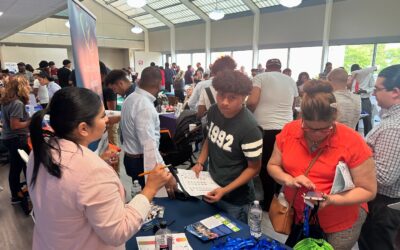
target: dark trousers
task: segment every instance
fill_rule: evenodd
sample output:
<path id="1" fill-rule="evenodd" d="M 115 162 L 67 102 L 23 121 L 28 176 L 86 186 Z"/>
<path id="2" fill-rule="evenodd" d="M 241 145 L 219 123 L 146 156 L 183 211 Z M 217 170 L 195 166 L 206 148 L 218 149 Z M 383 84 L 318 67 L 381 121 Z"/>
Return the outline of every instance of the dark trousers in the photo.
<path id="1" fill-rule="evenodd" d="M 361 98 L 362 110 L 363 113 L 367 113 L 369 115 L 363 118 L 362 119 L 364 127 L 364 135 L 365 137 L 372 128 L 372 105 L 370 99 L 371 98 Z"/>
<path id="2" fill-rule="evenodd" d="M 9 178 L 9 186 L 11 191 L 12 197 L 17 197 L 19 192 L 21 191 L 20 175 L 22 170 L 26 178 L 26 163 L 23 161 L 18 152 L 18 149 L 21 149 L 29 153 L 29 148 L 27 144 L 27 136 L 19 136 L 14 138 L 4 140 L 4 145 L 8 148 L 9 152 L 10 165 Z"/>
<path id="3" fill-rule="evenodd" d="M 165 90 L 169 92 L 171 92 L 171 88 L 172 82 L 170 82 L 166 81 L 165 84 Z"/>
<path id="4" fill-rule="evenodd" d="M 175 92 L 175 98 L 176 96 L 179 100 L 179 102 L 183 103 L 185 98 L 184 94 L 184 90 L 174 90 Z"/>
<path id="5" fill-rule="evenodd" d="M 262 165 L 261 168 L 260 175 L 259 175 L 262 183 L 264 195 L 264 201 L 261 207 L 268 212 L 273 196 L 281 187 L 267 172 L 267 165 L 270 158 L 272 154 L 275 142 L 276 135 L 282 131 L 280 130 L 264 130 L 263 133 L 264 134 L 263 141 Z"/>
<path id="6" fill-rule="evenodd" d="M 144 161 L 143 157 L 137 158 L 130 157 L 126 155 L 124 157 L 124 164 L 127 175 L 131 177 L 132 179 L 132 183 L 134 180 L 138 180 L 142 188 L 143 189 L 145 185 L 145 179 L 144 177 L 140 177 L 138 176 L 139 174 L 144 172 Z"/>
<path id="7" fill-rule="evenodd" d="M 372 201 L 368 203 L 369 212 L 366 220 L 362 228 L 359 240 L 358 239 L 359 249 L 362 250 L 368 250 L 383 249 L 388 250 L 395 249 L 394 245 L 395 239 L 397 233 L 400 228 L 400 211 L 389 208 L 387 205 L 396 202 L 400 202 L 400 198 L 391 198 L 383 195 L 377 194 L 376 198 Z"/>

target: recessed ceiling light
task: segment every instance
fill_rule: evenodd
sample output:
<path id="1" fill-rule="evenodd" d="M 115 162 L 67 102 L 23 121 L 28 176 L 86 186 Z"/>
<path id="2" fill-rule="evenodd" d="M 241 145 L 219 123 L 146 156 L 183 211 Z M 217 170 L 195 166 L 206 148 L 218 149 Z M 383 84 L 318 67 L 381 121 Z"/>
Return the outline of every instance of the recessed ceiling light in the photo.
<path id="1" fill-rule="evenodd" d="M 68 20 L 67 22 L 66 20 L 65 25 L 67 28 L 70 28 L 70 24 Z"/>
<path id="2" fill-rule="evenodd" d="M 1 17 L 4 13 L 0 11 L 0 15 Z"/>
<path id="3" fill-rule="evenodd" d="M 280 0 L 280 2 L 279 0 L 280 4 L 286 7 L 290 8 L 295 7 L 301 4 L 302 0 Z"/>
<path id="4" fill-rule="evenodd" d="M 131 30 L 132 33 L 139 34 L 143 32 L 143 29 L 142 28 L 138 26 L 134 26 Z"/>

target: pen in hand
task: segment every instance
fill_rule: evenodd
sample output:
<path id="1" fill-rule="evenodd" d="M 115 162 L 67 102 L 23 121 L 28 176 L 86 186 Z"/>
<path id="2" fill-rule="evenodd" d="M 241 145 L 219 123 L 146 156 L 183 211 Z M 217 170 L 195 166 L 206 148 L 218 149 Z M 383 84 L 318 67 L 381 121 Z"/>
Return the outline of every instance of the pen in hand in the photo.
<path id="1" fill-rule="evenodd" d="M 155 171 L 156 170 L 152 170 L 150 171 L 146 171 L 138 175 L 140 177 L 150 174 L 154 173 Z M 171 164 L 167 164 L 169 165 L 166 165 L 162 168 L 167 168 L 171 166 Z"/>

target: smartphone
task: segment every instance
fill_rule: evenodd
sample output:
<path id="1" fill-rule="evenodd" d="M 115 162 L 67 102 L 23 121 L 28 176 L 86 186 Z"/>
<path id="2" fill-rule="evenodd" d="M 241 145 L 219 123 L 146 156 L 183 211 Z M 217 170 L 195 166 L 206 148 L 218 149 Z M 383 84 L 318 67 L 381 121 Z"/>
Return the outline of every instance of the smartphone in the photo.
<path id="1" fill-rule="evenodd" d="M 322 192 L 314 191 L 308 191 L 307 193 L 303 194 L 303 196 L 305 200 L 320 201 L 324 201 L 325 199 Z"/>

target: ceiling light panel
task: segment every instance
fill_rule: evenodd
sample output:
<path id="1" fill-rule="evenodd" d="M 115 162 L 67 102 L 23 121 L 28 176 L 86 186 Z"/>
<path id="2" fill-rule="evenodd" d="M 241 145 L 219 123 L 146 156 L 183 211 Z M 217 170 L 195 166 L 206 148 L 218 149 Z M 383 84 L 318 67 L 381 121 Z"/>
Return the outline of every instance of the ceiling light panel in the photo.
<path id="1" fill-rule="evenodd" d="M 157 10 L 160 14 L 175 24 L 190 21 L 199 20 L 200 18 L 192 11 L 182 4 L 178 5 L 176 5 L 169 7 Z"/>
<path id="2" fill-rule="evenodd" d="M 165 24 L 164 24 L 157 19 L 152 16 L 153 15 L 148 14 L 147 15 L 143 15 L 138 17 L 135 17 L 134 20 L 138 22 L 142 25 L 147 28 L 152 28 L 165 26 Z"/>
<path id="3" fill-rule="evenodd" d="M 153 9 L 157 10 L 163 8 L 173 5 L 179 4 L 181 3 L 180 0 L 147 0 L 147 5 Z"/>
<path id="4" fill-rule="evenodd" d="M 279 5 L 279 1 L 277 0 L 251 0 L 258 6 L 256 7 L 263 8 L 270 7 Z"/>
<path id="5" fill-rule="evenodd" d="M 218 4 L 217 5 L 218 9 L 219 9 L 223 10 L 225 14 L 239 13 L 240 12 L 250 11 L 250 9 L 240 0 L 217 0 Z M 216 1 L 214 0 L 196 0 L 192 2 L 203 11 L 203 12 L 208 13 L 212 12 L 215 9 L 216 5 Z"/>

